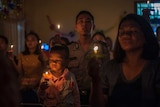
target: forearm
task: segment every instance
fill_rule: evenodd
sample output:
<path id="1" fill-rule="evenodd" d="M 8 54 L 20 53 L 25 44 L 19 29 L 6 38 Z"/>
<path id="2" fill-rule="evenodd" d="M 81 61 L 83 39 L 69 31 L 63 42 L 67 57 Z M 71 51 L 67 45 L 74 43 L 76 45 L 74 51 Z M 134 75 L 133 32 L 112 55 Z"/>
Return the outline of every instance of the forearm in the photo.
<path id="1" fill-rule="evenodd" d="M 91 87 L 91 92 L 90 101 L 91 107 L 107 107 L 105 106 L 107 103 L 107 95 L 106 97 L 103 93 L 102 88 L 100 84 L 101 83 L 95 82 L 97 83 L 92 82 Z"/>

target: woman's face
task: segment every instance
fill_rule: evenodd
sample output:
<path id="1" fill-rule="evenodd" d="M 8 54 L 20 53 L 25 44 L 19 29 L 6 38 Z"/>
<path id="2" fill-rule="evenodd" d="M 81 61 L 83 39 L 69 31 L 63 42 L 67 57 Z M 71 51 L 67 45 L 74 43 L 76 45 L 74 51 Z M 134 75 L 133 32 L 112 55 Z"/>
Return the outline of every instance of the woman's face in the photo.
<path id="1" fill-rule="evenodd" d="M 131 51 L 142 50 L 143 48 L 143 46 L 145 42 L 145 40 L 143 32 L 142 32 L 140 27 L 139 24 L 134 21 L 130 20 L 127 20 L 123 22 L 120 26 L 118 33 L 118 38 L 120 45 L 123 50 L 127 52 L 127 51 Z"/>
<path id="2" fill-rule="evenodd" d="M 38 44 L 38 42 L 37 38 L 33 35 L 28 35 L 26 39 L 26 44 L 29 49 L 36 48 Z"/>

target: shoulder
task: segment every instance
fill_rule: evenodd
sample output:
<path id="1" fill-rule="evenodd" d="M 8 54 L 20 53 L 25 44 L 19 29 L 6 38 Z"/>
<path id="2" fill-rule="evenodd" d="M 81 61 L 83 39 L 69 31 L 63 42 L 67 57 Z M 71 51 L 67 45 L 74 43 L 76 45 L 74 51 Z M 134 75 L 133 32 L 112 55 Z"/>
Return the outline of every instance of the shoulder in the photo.
<path id="1" fill-rule="evenodd" d="M 68 45 L 69 49 L 74 50 L 78 49 L 80 44 L 79 43 L 78 41 L 73 41 L 75 42 L 72 42 Z"/>

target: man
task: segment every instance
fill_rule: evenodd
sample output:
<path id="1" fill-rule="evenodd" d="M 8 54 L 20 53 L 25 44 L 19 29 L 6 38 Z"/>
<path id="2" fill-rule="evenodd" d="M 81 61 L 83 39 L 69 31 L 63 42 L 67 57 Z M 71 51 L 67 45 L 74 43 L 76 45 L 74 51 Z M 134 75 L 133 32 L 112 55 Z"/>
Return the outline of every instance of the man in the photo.
<path id="1" fill-rule="evenodd" d="M 76 17 L 75 28 L 75 29 L 77 33 L 79 38 L 78 41 L 77 41 L 73 43 L 68 46 L 70 51 L 70 61 L 68 66 L 70 70 L 70 71 L 74 73 L 77 81 L 80 92 L 80 95 L 81 105 L 89 105 L 89 100 L 90 88 L 91 80 L 89 76 L 88 77 L 87 68 L 88 62 L 89 60 L 85 57 L 89 51 L 92 43 L 91 35 L 92 37 L 92 31 L 93 31 L 95 27 L 94 22 L 94 18 L 92 14 L 88 11 L 83 10 L 85 11 L 80 11 Z"/>

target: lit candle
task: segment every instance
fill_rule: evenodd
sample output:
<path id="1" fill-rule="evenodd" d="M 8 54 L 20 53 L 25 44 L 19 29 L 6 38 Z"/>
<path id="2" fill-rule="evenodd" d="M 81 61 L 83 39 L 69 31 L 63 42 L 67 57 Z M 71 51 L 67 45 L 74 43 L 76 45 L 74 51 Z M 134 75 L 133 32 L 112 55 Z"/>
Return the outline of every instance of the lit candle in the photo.
<path id="1" fill-rule="evenodd" d="M 14 45 L 12 44 L 11 43 L 10 49 L 13 50 Z"/>
<path id="2" fill-rule="evenodd" d="M 47 70 L 44 74 L 43 72 L 43 76 L 45 80 L 49 80 L 52 76 Z"/>
<path id="3" fill-rule="evenodd" d="M 39 44 L 41 44 L 41 40 L 39 40 Z"/>
<path id="4" fill-rule="evenodd" d="M 57 26 L 58 30 L 60 30 L 60 26 L 61 27 L 59 23 Z"/>
<path id="5" fill-rule="evenodd" d="M 97 54 L 98 50 L 98 46 L 94 46 L 94 48 L 93 49 L 95 54 Z"/>
<path id="6" fill-rule="evenodd" d="M 10 46 L 10 50 L 7 52 L 11 52 L 12 54 L 14 46 L 12 43 Z"/>

